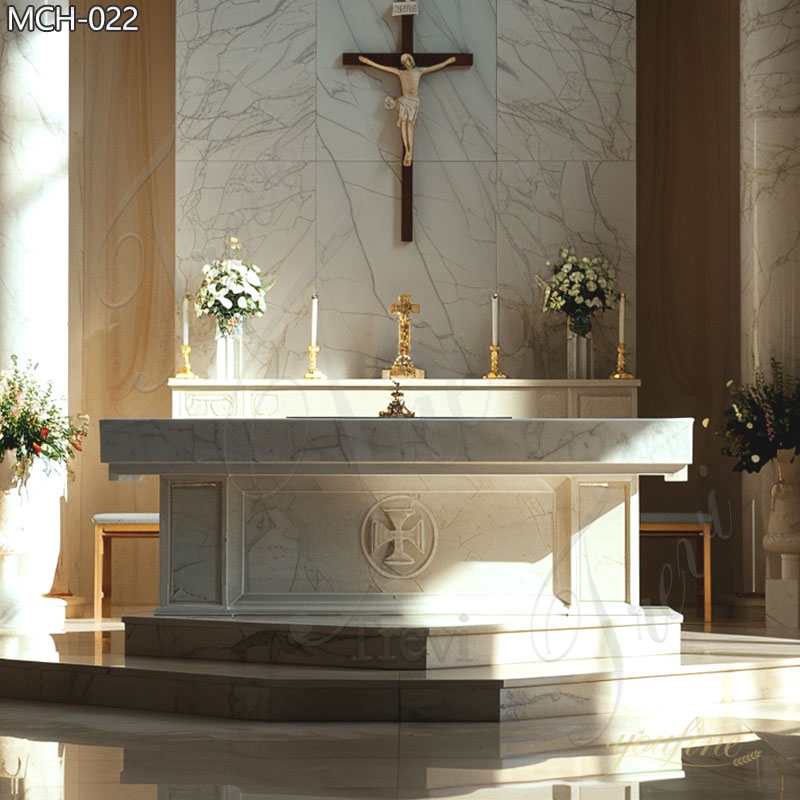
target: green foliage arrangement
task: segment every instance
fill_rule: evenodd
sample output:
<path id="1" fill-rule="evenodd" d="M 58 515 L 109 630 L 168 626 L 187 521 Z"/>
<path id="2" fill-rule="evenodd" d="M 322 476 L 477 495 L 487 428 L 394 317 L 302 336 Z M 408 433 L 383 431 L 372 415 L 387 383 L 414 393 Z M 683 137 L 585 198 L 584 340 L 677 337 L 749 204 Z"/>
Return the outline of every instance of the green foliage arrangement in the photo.
<path id="1" fill-rule="evenodd" d="M 732 380 L 726 384 L 730 395 L 730 405 L 724 412 L 722 425 L 719 433 L 724 439 L 722 454 L 738 459 L 733 469 L 737 471 L 758 472 L 777 455 L 778 450 L 793 449 L 796 453 L 800 447 L 800 382 L 797 377 L 786 372 L 782 363 L 772 358 L 770 362 L 771 380 L 767 380 L 762 370 L 756 370 L 754 383 L 737 385 Z"/>
<path id="2" fill-rule="evenodd" d="M 592 258 L 576 256 L 574 248 L 562 247 L 559 251 L 559 259 L 552 265 L 548 260 L 547 265 L 552 268 L 552 277 L 545 284 L 543 311 L 554 310 L 561 311 L 568 316 L 570 329 L 578 335 L 585 337 L 592 331 L 592 316 L 596 311 L 612 308 L 616 301 L 616 269 L 603 255 Z"/>
<path id="3" fill-rule="evenodd" d="M 236 237 L 230 237 L 229 253 L 224 258 L 215 260 L 203 266 L 201 283 L 195 302 L 197 316 L 209 315 L 215 317 L 221 335 L 231 335 L 244 318 L 251 316 L 260 316 L 266 311 L 265 292 L 275 284 L 274 275 L 270 275 L 270 280 L 266 285 L 262 282 L 261 271 L 256 265 L 244 262 L 239 256 L 241 245 Z"/>

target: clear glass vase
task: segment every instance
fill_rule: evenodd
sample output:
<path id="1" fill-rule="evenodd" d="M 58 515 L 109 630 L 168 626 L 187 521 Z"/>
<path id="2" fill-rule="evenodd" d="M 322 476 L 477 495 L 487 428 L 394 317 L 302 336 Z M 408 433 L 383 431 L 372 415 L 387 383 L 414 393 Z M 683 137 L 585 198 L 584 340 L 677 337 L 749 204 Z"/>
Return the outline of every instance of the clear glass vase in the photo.
<path id="1" fill-rule="evenodd" d="M 593 377 L 593 348 L 591 331 L 585 338 L 577 334 L 570 328 L 570 319 L 567 318 L 567 379 L 589 379 Z"/>

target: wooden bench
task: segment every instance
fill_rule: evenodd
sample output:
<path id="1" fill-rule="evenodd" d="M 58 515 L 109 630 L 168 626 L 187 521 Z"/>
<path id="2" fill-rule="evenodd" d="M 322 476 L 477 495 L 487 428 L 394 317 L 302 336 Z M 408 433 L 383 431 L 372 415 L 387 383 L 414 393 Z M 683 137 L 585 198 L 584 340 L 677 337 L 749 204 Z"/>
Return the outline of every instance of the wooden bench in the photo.
<path id="1" fill-rule="evenodd" d="M 111 568 L 112 544 L 114 539 L 158 538 L 159 534 L 159 513 L 103 513 L 92 517 L 95 528 L 94 589 L 94 619 L 101 619 L 110 615 L 111 607 L 111 588 L 112 572 Z"/>
<path id="2" fill-rule="evenodd" d="M 697 561 L 701 565 L 703 580 L 702 588 L 698 584 L 698 614 L 702 608 L 704 622 L 709 623 L 712 617 L 711 572 L 711 515 L 696 513 L 640 513 L 640 537 L 682 537 L 696 540 Z"/>

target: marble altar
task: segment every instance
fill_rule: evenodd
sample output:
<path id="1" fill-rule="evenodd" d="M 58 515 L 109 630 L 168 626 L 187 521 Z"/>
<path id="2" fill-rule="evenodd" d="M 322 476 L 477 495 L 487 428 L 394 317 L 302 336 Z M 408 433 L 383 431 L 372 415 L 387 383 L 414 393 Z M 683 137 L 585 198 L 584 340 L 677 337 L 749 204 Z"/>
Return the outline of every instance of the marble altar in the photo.
<path id="1" fill-rule="evenodd" d="M 637 416 L 638 380 L 431 379 L 406 379 L 401 382 L 406 402 L 418 417 L 627 418 Z M 173 379 L 168 381 L 172 391 L 172 417 L 180 418 L 270 417 L 277 418 L 305 416 L 373 417 L 388 404 L 394 383 L 388 379 L 294 380 L 250 379 L 224 383 L 211 379 Z"/>
<path id="2" fill-rule="evenodd" d="M 680 476 L 692 455 L 692 419 L 219 419 L 101 420 L 101 457 L 113 479 L 148 473 L 161 475 L 161 591 L 156 617 L 163 627 L 135 634 L 143 655 L 156 646 L 164 655 L 187 655 L 221 619 L 262 625 L 228 637 L 226 649 L 244 660 L 256 659 L 380 666 L 398 665 L 388 643 L 394 637 L 422 667 L 629 654 L 678 653 L 680 616 L 666 609 L 644 611 L 638 604 L 638 475 Z M 197 620 L 207 620 L 206 631 L 197 631 Z"/>

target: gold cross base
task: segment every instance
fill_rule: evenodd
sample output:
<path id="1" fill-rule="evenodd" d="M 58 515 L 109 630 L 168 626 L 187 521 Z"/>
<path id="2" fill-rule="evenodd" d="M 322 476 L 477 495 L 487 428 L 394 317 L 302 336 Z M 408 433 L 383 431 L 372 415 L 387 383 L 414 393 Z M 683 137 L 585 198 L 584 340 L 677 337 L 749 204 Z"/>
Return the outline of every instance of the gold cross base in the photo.
<path id="1" fill-rule="evenodd" d="M 402 377 L 408 379 L 425 379 L 425 372 L 424 370 L 412 367 L 410 371 L 397 371 L 394 366 L 390 369 L 382 370 L 381 375 L 382 379 L 390 379 Z"/>

